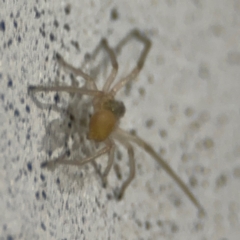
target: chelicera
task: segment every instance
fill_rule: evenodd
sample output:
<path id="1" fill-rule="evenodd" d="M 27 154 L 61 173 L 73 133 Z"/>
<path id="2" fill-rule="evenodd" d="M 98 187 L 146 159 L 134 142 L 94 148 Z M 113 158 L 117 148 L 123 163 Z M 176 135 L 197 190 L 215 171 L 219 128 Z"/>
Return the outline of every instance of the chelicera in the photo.
<path id="1" fill-rule="evenodd" d="M 101 176 L 104 186 L 107 182 L 107 177 L 112 167 L 114 161 L 115 141 L 117 141 L 127 149 L 129 160 L 129 176 L 123 183 L 119 191 L 118 196 L 120 200 L 123 196 L 125 191 L 135 176 L 135 167 L 134 150 L 132 144 L 135 144 L 146 152 L 159 163 L 166 172 L 170 175 L 201 213 L 205 213 L 201 205 L 181 179 L 163 159 L 156 152 L 149 144 L 139 137 L 125 131 L 119 127 L 119 121 L 124 115 L 125 111 L 125 107 L 123 103 L 115 99 L 115 95 L 128 83 L 137 77 L 143 67 L 151 46 L 151 41 L 143 34 L 137 30 L 133 30 L 123 39 L 115 50 L 116 51 L 120 51 L 122 46 L 129 40 L 133 38 L 143 43 L 144 47 L 141 53 L 136 65 L 131 72 L 114 84 L 113 83 L 118 71 L 118 65 L 114 50 L 109 46 L 106 39 L 102 39 L 100 45 L 107 53 L 110 58 L 112 69 L 104 85 L 102 90 L 98 90 L 95 80 L 89 75 L 85 73 L 79 68 L 77 68 L 68 63 L 57 53 L 56 57 L 58 64 L 73 75 L 82 77 L 87 83 L 88 88 L 84 88 L 72 86 L 29 86 L 28 89 L 29 94 L 32 95 L 37 92 L 65 92 L 71 94 L 79 94 L 91 96 L 94 110 L 89 123 L 88 139 L 92 141 L 103 143 L 105 145 L 90 156 L 80 160 L 67 160 L 67 153 L 57 158 L 42 164 L 42 167 L 49 167 L 58 164 L 81 166 L 95 161 L 95 159 L 105 154 L 108 154 L 108 160 L 107 165 Z"/>

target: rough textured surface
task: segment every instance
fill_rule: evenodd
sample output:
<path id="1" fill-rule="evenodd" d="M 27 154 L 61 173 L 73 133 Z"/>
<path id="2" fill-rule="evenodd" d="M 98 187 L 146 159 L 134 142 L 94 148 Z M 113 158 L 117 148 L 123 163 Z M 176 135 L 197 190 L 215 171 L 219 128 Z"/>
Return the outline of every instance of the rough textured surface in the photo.
<path id="1" fill-rule="evenodd" d="M 207 1 L 190 0 L 140 1 L 91 1 L 87 0 L 75 1 L 30 1 L 0 1 L 0 8 L 0 190 L 0 239 L 70 239 L 164 239 L 235 240 L 239 239 L 240 213 L 239 193 L 240 171 L 240 123 L 239 119 L 240 65 L 240 3 L 236 0 L 222 1 L 217 0 Z M 99 179 L 91 166 L 81 169 L 64 168 L 60 167 L 53 172 L 40 168 L 40 163 L 50 158 L 46 153 L 49 148 L 57 149 L 63 145 L 64 126 L 60 128 L 64 115 L 40 109 L 33 103 L 27 93 L 27 85 L 49 84 L 56 82 L 57 71 L 58 67 L 53 57 L 55 52 L 60 52 L 68 61 L 77 66 L 82 65 L 102 37 L 106 37 L 113 48 L 132 28 L 137 28 L 146 34 L 152 41 L 153 45 L 143 70 L 137 79 L 117 96 L 126 104 L 127 112 L 121 123 L 122 128 L 135 131 L 154 147 L 178 173 L 199 199 L 207 213 L 207 217 L 202 219 L 198 217 L 196 209 L 174 183 L 148 155 L 136 147 L 135 156 L 137 163 L 137 173 L 123 200 L 119 202 L 113 199 L 113 190 L 122 182 L 116 178 L 117 168 L 111 172 L 107 189 L 103 189 Z M 136 41 L 119 56 L 120 76 L 129 71 L 137 59 L 140 44 Z M 115 160 L 124 178 L 128 172 L 125 150 L 121 148 L 122 160 Z M 45 132 L 50 123 L 59 131 L 56 135 L 58 142 L 51 143 L 53 136 L 46 137 Z M 84 67 L 87 72 L 99 63 L 102 67 L 105 62 L 99 57 L 96 61 Z M 43 95 L 46 102 L 53 101 L 52 95 Z M 107 76 L 104 72 L 100 76 Z"/>

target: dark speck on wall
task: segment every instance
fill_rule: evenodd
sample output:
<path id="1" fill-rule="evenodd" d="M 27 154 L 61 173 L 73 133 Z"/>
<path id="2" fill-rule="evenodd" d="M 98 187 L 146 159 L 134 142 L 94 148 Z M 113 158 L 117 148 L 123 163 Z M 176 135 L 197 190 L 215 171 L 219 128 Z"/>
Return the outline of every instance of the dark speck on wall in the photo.
<path id="1" fill-rule="evenodd" d="M 5 23 L 6 22 L 2 21 L 0 23 L 0 31 L 1 31 L 5 32 Z"/>
<path id="2" fill-rule="evenodd" d="M 45 37 L 46 35 L 45 31 L 41 28 L 39 30 L 42 36 Z"/>
<path id="3" fill-rule="evenodd" d="M 45 231 L 46 231 L 46 227 L 44 223 L 42 221 L 41 226 L 41 228 Z"/>
<path id="4" fill-rule="evenodd" d="M 30 113 L 30 108 L 27 104 L 26 106 L 26 112 L 29 113 Z"/>
<path id="5" fill-rule="evenodd" d="M 30 139 L 30 135 L 28 133 L 26 136 L 27 141 L 28 140 Z"/>
<path id="6" fill-rule="evenodd" d="M 53 41 L 55 40 L 55 35 L 54 37 L 53 33 L 50 33 L 50 40 Z"/>
<path id="7" fill-rule="evenodd" d="M 70 26 L 68 24 L 64 24 L 63 28 L 67 31 L 70 31 Z"/>
<path id="8" fill-rule="evenodd" d="M 69 4 L 67 4 L 64 9 L 66 15 L 69 15 L 71 11 L 71 5 Z"/>
<path id="9" fill-rule="evenodd" d="M 13 23 L 15 28 L 19 27 L 18 26 L 17 21 L 15 19 Z"/>
<path id="10" fill-rule="evenodd" d="M 45 200 L 47 197 L 45 191 L 43 189 L 42 194 L 42 196 Z"/>
<path id="11" fill-rule="evenodd" d="M 36 199 L 38 200 L 39 198 L 39 194 L 38 190 L 35 194 Z"/>
<path id="12" fill-rule="evenodd" d="M 20 114 L 18 109 L 15 109 L 14 114 L 15 117 L 18 117 Z"/>
<path id="13" fill-rule="evenodd" d="M 14 114 L 15 117 L 18 117 L 20 114 L 18 109 L 15 109 Z"/>
<path id="14" fill-rule="evenodd" d="M 37 18 L 37 19 L 41 17 L 41 14 L 35 6 L 34 8 L 35 14 L 35 18 Z"/>
<path id="15" fill-rule="evenodd" d="M 9 48 L 12 44 L 12 39 L 9 39 L 7 44 Z"/>
<path id="16" fill-rule="evenodd" d="M 72 40 L 71 43 L 78 51 L 80 50 L 78 42 Z"/>
<path id="17" fill-rule="evenodd" d="M 113 8 L 111 11 L 110 16 L 111 20 L 115 21 L 116 20 L 119 18 L 119 14 L 116 8 Z"/>
<path id="18" fill-rule="evenodd" d="M 55 21 L 53 23 L 56 28 L 60 25 L 59 24 L 57 20 L 53 20 Z"/>
<path id="19" fill-rule="evenodd" d="M 27 167 L 30 172 L 32 171 L 32 165 L 29 161 L 29 163 L 27 163 Z"/>
<path id="20" fill-rule="evenodd" d="M 13 107 L 12 103 L 9 103 L 9 107 L 8 105 L 9 109 L 11 109 L 12 111 Z"/>
<path id="21" fill-rule="evenodd" d="M 9 79 L 8 82 L 8 87 L 12 87 L 13 83 L 12 84 L 12 79 Z"/>
<path id="22" fill-rule="evenodd" d="M 45 49 L 49 49 L 49 44 L 46 43 L 45 45 Z"/>
<path id="23" fill-rule="evenodd" d="M 9 240 L 14 240 L 14 238 L 10 235 L 8 235 L 6 239 Z"/>
<path id="24" fill-rule="evenodd" d="M 58 184 L 60 184 L 60 179 L 58 177 L 56 180 L 57 185 Z"/>
<path id="25" fill-rule="evenodd" d="M 42 173 L 40 176 L 40 177 L 42 181 L 45 181 L 45 177 Z"/>
<path id="26" fill-rule="evenodd" d="M 54 99 L 55 103 L 58 103 L 60 100 L 59 94 L 56 93 L 54 96 Z"/>

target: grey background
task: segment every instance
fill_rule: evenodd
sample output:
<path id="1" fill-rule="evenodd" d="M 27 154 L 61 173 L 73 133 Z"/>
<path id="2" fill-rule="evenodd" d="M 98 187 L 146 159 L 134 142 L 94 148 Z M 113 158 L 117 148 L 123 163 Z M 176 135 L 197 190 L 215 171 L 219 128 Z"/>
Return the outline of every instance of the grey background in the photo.
<path id="1" fill-rule="evenodd" d="M 240 197 L 239 187 L 240 177 L 240 123 L 239 119 L 240 63 L 240 2 L 236 0 L 202 0 L 129 1 L 105 1 L 0 1 L 0 8 L 0 148 L 0 239 L 164 239 L 235 240 L 239 239 Z M 121 127 L 129 131 L 133 129 L 159 152 L 178 173 L 188 185 L 204 207 L 207 213 L 205 218 L 199 218 L 196 209 L 168 175 L 164 173 L 160 166 L 139 148 L 134 148 L 137 167 L 136 177 L 128 189 L 123 200 L 119 202 L 114 200 L 112 193 L 121 182 L 116 177 L 116 173 L 111 171 L 108 188 L 103 190 L 99 179 L 91 166 L 81 169 L 60 167 L 53 172 L 40 168 L 40 163 L 49 158 L 46 152 L 49 142 L 43 142 L 46 127 L 54 119 L 60 120 L 65 116 L 37 108 L 28 95 L 27 85 L 50 84 L 56 81 L 57 64 L 53 57 L 56 51 L 61 53 L 64 58 L 76 66 L 82 66 L 87 54 L 92 52 L 102 37 L 106 37 L 113 48 L 132 28 L 137 28 L 150 38 L 153 45 L 143 70 L 130 88 L 122 91 L 116 96 L 126 103 L 127 112 L 121 123 Z M 138 56 L 140 43 L 134 42 L 118 57 L 120 69 L 119 77 L 130 71 Z M 120 148 L 123 155 L 122 161 L 117 160 L 124 178 L 128 170 L 124 150 Z M 101 63 L 101 56 L 96 61 L 86 65 L 85 70 L 89 72 L 92 66 Z M 102 70 L 98 78 L 104 80 L 105 74 Z M 51 101 L 51 97 L 43 95 L 46 101 Z M 57 141 L 55 148 L 61 147 Z"/>

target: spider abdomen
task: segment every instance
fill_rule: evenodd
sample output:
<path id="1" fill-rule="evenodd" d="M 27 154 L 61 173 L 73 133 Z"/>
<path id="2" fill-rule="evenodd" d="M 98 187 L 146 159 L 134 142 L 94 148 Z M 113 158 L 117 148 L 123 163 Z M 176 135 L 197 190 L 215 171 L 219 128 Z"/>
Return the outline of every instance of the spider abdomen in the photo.
<path id="1" fill-rule="evenodd" d="M 117 121 L 117 118 L 111 111 L 103 109 L 94 113 L 90 120 L 88 138 L 97 141 L 104 141 L 111 133 L 113 131 Z"/>

